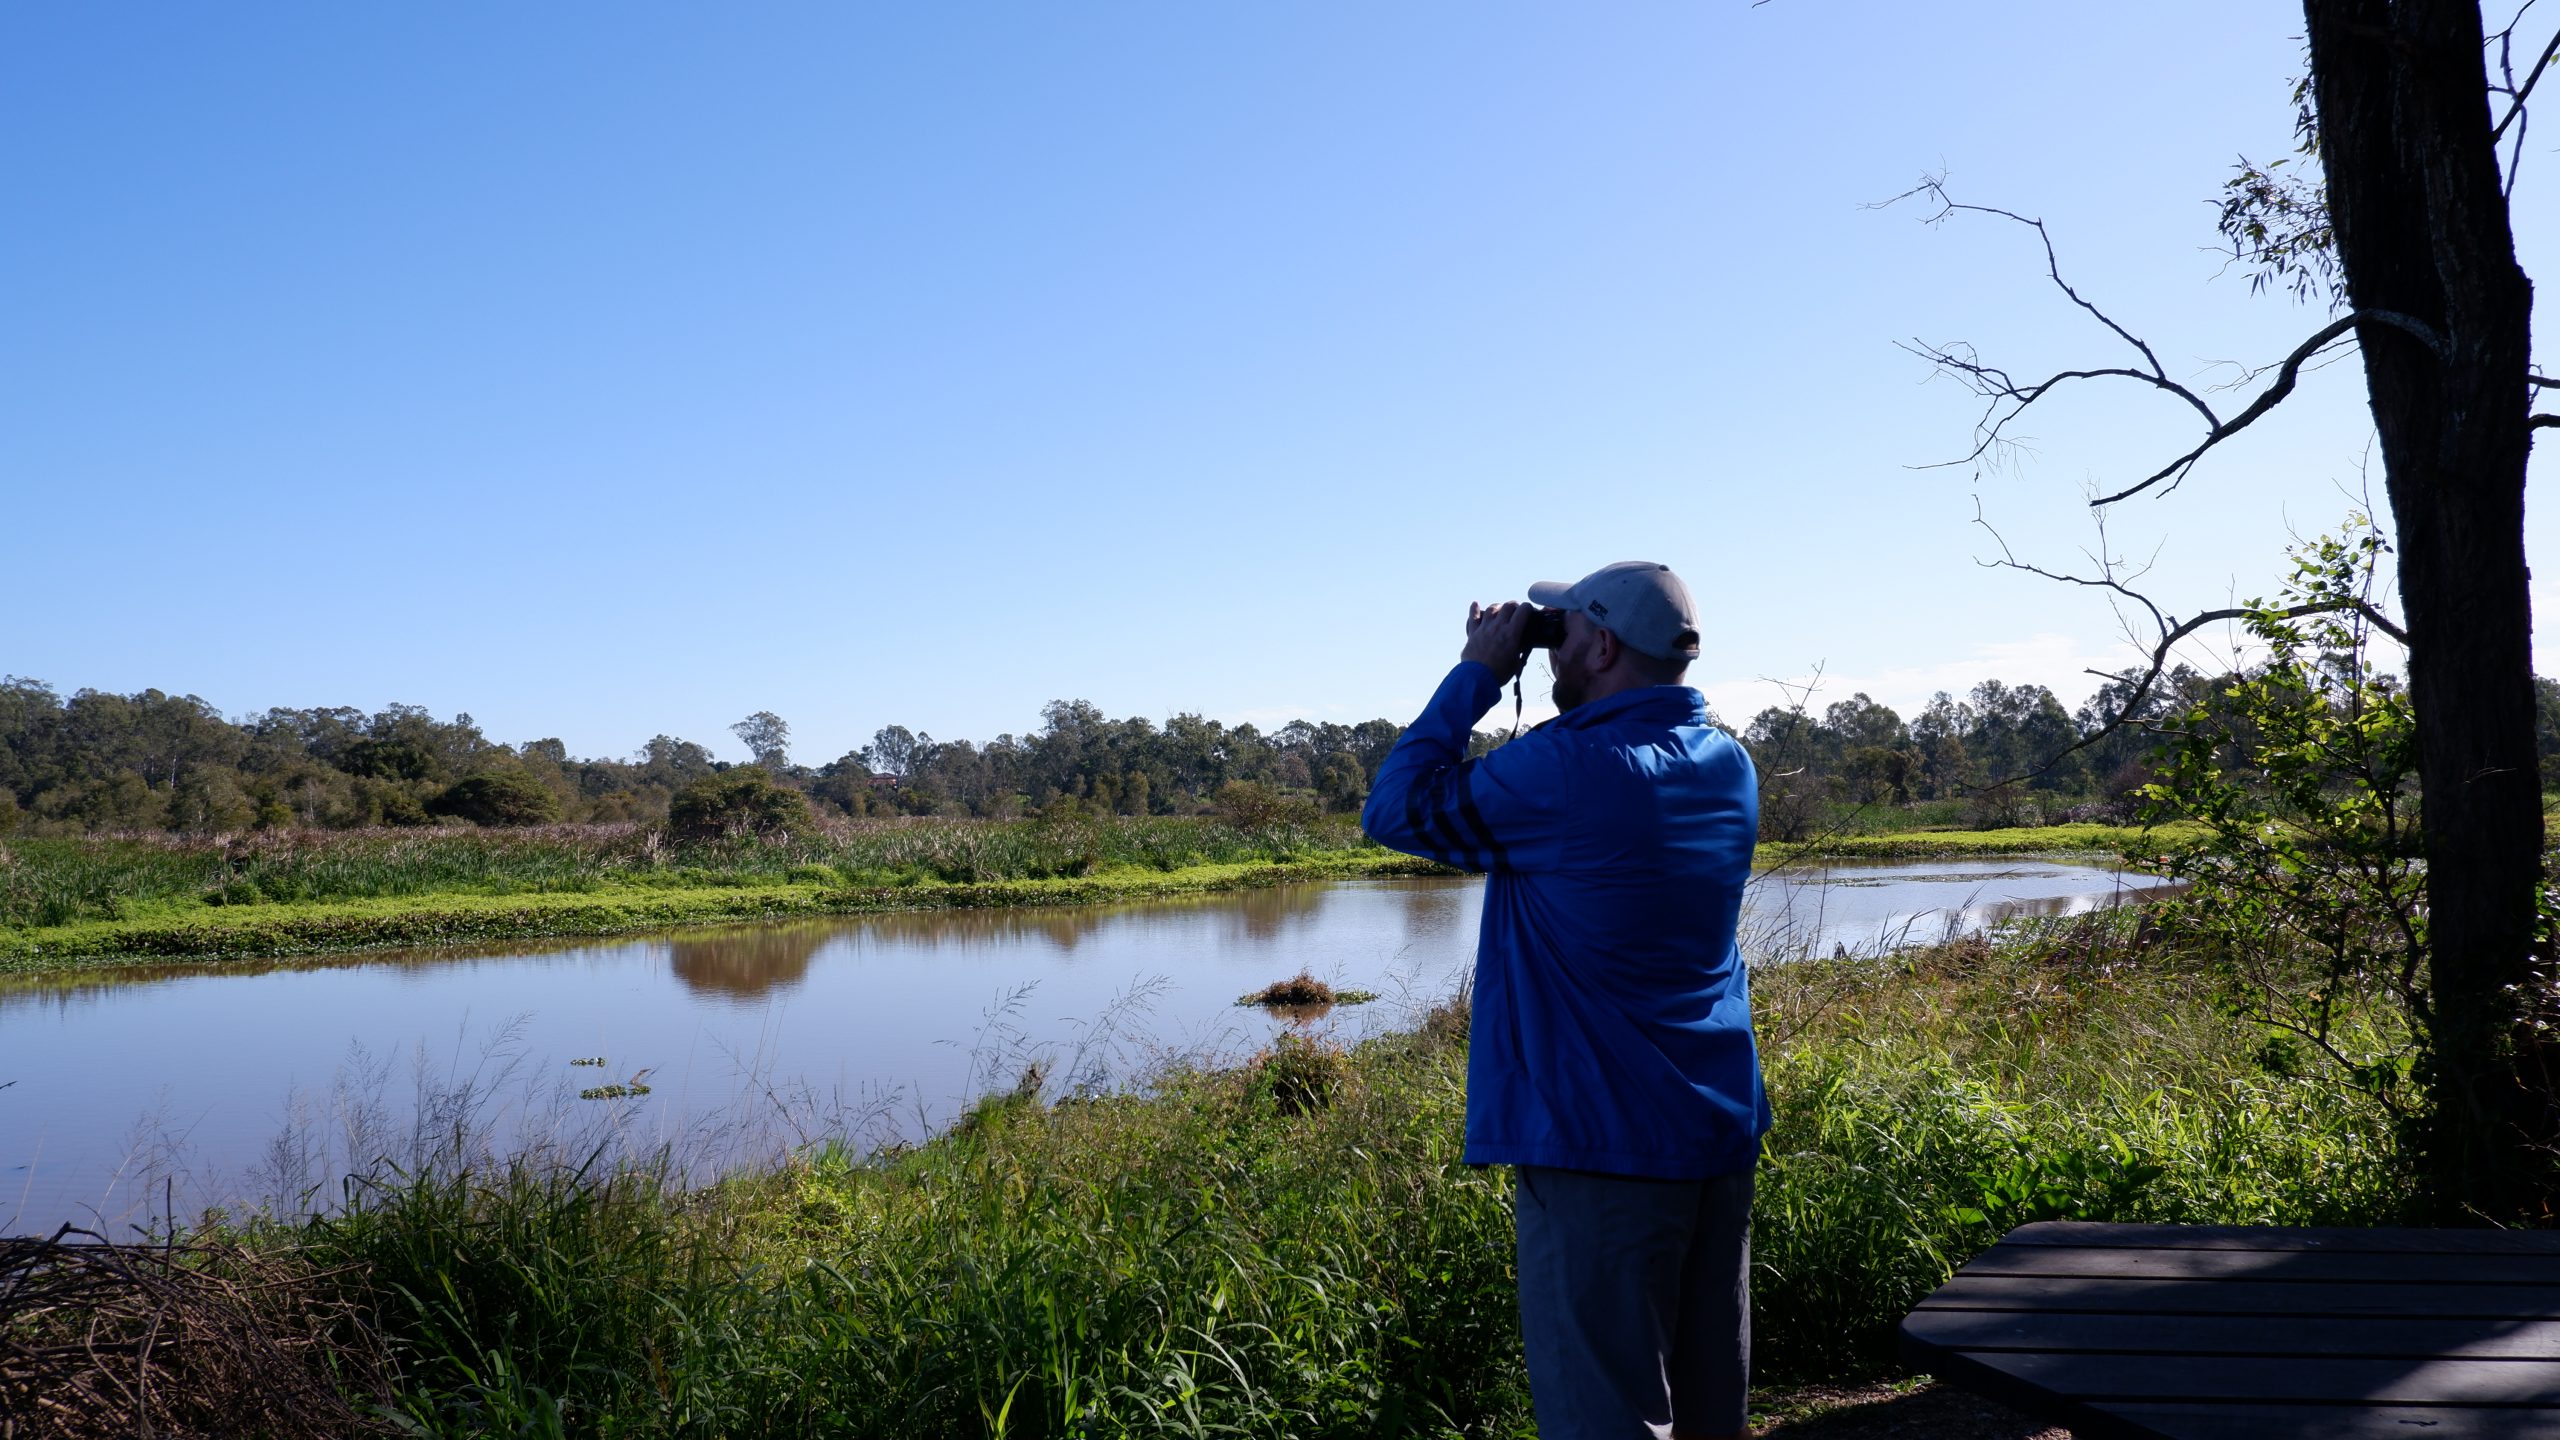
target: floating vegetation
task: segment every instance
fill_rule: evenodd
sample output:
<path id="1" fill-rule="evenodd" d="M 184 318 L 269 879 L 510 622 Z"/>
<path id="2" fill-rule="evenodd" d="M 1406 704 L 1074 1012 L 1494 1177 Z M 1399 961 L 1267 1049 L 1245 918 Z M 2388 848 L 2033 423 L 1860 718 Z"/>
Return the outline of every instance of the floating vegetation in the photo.
<path id="1" fill-rule="evenodd" d="M 627 1081 L 583 1089 L 579 1093 L 580 1100 L 611 1100 L 642 1097 L 651 1093 L 651 1087 L 645 1083 L 646 1076 L 654 1071 L 654 1067 L 647 1067 L 635 1072 Z M 602 1064 L 600 1058 L 591 1062 L 572 1062 Z"/>
<path id="2" fill-rule="evenodd" d="M 1303 970 L 1293 977 L 1273 983 L 1261 990 L 1239 997 L 1236 1003 L 1243 1006 L 1286 1007 L 1329 1006 L 1367 1003 L 1380 997 L 1375 992 L 1345 989 L 1339 990 Z"/>

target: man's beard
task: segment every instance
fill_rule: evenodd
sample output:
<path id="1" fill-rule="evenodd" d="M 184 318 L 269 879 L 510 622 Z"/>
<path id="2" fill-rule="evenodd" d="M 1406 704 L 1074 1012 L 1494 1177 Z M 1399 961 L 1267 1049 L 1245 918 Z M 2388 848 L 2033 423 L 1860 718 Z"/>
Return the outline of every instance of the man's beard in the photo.
<path id="1" fill-rule="evenodd" d="M 1585 700 L 1587 689 L 1585 678 L 1578 673 L 1576 667 L 1554 662 L 1551 666 L 1553 677 L 1551 696 L 1559 713 L 1578 707 Z"/>

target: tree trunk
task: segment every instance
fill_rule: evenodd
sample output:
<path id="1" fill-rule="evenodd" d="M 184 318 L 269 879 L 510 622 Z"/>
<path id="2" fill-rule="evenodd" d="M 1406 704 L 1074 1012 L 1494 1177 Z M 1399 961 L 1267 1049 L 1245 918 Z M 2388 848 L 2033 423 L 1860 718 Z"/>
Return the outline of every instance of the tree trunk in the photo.
<path id="1" fill-rule="evenodd" d="M 2479 4 L 2439 0 L 2305 0 L 2312 75 L 2337 250 L 2353 307 L 2402 319 L 2368 319 L 2357 328 L 2397 536 L 2419 745 L 2431 947 L 2430 1121 L 2420 1141 L 2432 1212 L 2441 1221 L 2549 1222 L 2560 1124 L 2534 1021 L 2546 1012 L 2535 945 L 2542 834 L 2523 522 L 2527 453 L 2530 284 L 2516 262 L 2491 132 Z"/>

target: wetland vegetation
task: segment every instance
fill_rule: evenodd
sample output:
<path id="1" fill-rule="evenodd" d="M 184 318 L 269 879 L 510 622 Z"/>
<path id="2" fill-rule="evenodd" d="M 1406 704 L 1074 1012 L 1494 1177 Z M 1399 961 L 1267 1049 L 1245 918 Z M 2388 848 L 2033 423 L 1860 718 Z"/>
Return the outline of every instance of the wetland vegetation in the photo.
<path id="1" fill-rule="evenodd" d="M 307 1222 L 232 1220 L 209 1232 L 302 1289 L 313 1313 L 344 1315 L 350 1378 L 380 1377 L 366 1401 L 423 1434 L 1527 1436 L 1531 1428 L 1512 1325 L 1508 1173 L 1462 1166 L 1464 1002 L 1350 1050 L 1292 1035 L 1237 1068 L 1150 1073 L 1127 1091 L 1051 1102 L 1030 1086 L 1001 1087 L 933 1140 L 861 1156 L 819 1141 L 780 1166 L 689 1189 L 655 1168 L 527 1159 L 373 1174 L 350 1184 L 341 1210 Z M 1757 1354 L 1770 1383 L 1844 1379 L 1889 1370 L 1891 1326 L 1910 1302 L 2009 1225 L 2036 1218 L 2355 1224 L 2397 1219 L 2411 1192 L 2392 1117 L 2218 1004 L 2209 966 L 2121 912 L 2028 926 L 1880 961 L 1806 961 L 1761 971 L 1757 997 L 1776 1113 L 1755 1216 Z"/>

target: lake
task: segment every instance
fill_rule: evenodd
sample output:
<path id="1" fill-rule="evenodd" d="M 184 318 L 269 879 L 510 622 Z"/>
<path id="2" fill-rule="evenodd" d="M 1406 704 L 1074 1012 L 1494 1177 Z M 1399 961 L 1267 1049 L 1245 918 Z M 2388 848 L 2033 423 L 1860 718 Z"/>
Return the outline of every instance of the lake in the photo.
<path id="1" fill-rule="evenodd" d="M 339 1177 L 375 1156 L 412 1164 L 524 1151 L 640 1153 L 663 1146 L 700 1174 L 830 1135 L 864 1145 L 922 1136 L 973 1097 L 1036 1077 L 1051 1095 L 1123 1084 L 1159 1065 L 1241 1059 L 1293 1025 L 1348 1040 L 1409 1024 L 1464 982 L 1472 957 L 1482 882 L 1458 878 L 1339 881 L 1123 906 L 878 915 L 577 942 L 527 942 L 246 964 L 153 967 L 9 980 L 0 991 L 0 1233 L 49 1230 L 68 1219 L 117 1235 L 219 1202 L 290 1206 L 334 1201 Z M 1745 944 L 1756 961 L 1891 949 L 2026 916 L 2085 912 L 2160 882 L 2100 864 L 2007 859 L 1850 864 L 1763 874 L 1746 903 Z M 1290 1018 L 1235 1006 L 1236 996 L 1304 969 L 1339 987 L 1379 991 L 1379 1001 Z"/>

